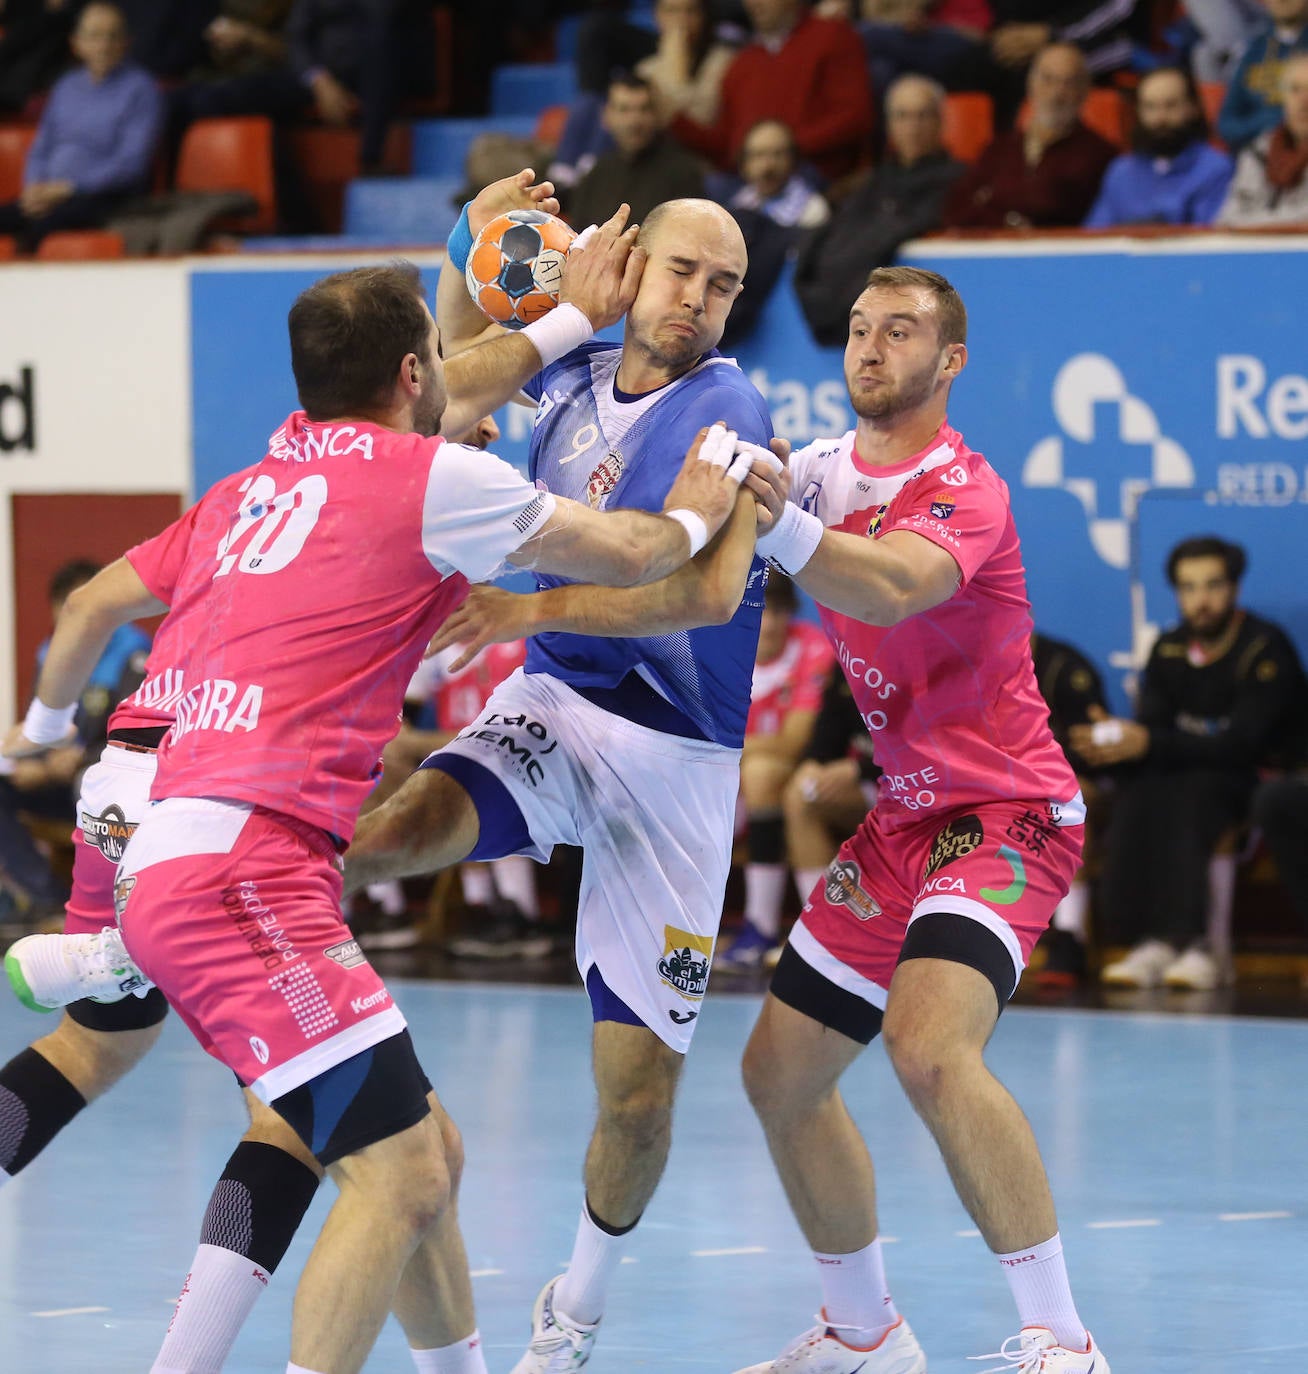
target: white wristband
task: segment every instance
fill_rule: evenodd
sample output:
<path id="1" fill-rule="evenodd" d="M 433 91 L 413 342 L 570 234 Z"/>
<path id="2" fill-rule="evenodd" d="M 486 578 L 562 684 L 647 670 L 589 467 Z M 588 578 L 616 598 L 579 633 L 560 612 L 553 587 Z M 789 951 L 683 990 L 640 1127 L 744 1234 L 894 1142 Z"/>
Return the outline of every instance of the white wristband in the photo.
<path id="1" fill-rule="evenodd" d="M 560 303 L 538 320 L 522 329 L 521 335 L 529 339 L 541 357 L 541 367 L 548 366 L 593 337 L 595 331 L 589 319 L 579 308 L 570 303 Z"/>
<path id="2" fill-rule="evenodd" d="M 823 536 L 824 526 L 819 518 L 788 502 L 773 527 L 758 539 L 757 552 L 780 570 L 793 576 L 801 571 L 814 554 Z"/>
<path id="3" fill-rule="evenodd" d="M 699 514 L 686 508 L 676 508 L 662 512 L 666 517 L 678 523 L 685 529 L 690 541 L 690 555 L 692 559 L 708 542 L 709 533 L 706 523 Z"/>
<path id="4" fill-rule="evenodd" d="M 53 744 L 63 741 L 68 734 L 77 709 L 77 703 L 61 709 L 50 708 L 34 697 L 28 710 L 22 729 L 23 735 L 35 744 Z"/>

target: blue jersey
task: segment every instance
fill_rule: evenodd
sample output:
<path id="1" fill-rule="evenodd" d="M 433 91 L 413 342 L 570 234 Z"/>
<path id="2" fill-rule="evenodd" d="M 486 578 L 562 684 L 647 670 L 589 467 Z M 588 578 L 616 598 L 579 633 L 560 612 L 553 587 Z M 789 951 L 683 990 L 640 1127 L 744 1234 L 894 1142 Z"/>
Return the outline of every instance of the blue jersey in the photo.
<path id="1" fill-rule="evenodd" d="M 530 474 L 539 487 L 599 509 L 613 506 L 658 512 L 699 429 L 720 420 L 750 442 L 766 445 L 773 432 L 764 398 L 734 363 L 713 351 L 683 377 L 646 396 L 628 397 L 616 390 L 615 379 L 622 349 L 616 344 L 590 342 L 543 370 L 526 389 L 539 402 L 530 447 Z M 646 637 L 606 638 L 551 632 L 529 639 L 525 672 L 550 674 L 610 711 L 654 728 L 735 748 L 743 743 L 763 602 L 764 565 L 756 558 L 741 606 L 727 625 Z M 538 587 L 556 586 L 567 580 L 537 575 Z"/>

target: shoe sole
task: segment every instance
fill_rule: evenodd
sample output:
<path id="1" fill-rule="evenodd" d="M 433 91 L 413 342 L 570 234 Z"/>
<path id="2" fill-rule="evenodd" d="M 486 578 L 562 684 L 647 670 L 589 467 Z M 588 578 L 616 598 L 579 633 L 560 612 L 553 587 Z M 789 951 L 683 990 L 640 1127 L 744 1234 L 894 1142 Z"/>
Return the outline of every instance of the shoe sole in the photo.
<path id="1" fill-rule="evenodd" d="M 36 999 L 24 975 L 20 960 L 9 950 L 4 959 L 5 971 L 12 991 L 19 1001 L 30 1010 L 45 1014 L 52 1012 L 57 1008 L 47 1006 Z"/>

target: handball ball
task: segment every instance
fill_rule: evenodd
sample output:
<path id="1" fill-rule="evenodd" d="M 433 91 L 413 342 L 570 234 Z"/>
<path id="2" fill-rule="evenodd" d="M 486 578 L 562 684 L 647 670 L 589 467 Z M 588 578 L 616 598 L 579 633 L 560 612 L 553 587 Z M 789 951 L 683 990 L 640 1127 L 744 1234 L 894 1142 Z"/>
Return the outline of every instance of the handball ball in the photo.
<path id="1" fill-rule="evenodd" d="M 517 330 L 542 317 L 557 304 L 563 266 L 570 243 L 577 235 L 561 220 L 539 210 L 519 209 L 495 217 L 478 234 L 466 266 L 466 282 L 471 297 L 485 315 L 502 326 Z"/>

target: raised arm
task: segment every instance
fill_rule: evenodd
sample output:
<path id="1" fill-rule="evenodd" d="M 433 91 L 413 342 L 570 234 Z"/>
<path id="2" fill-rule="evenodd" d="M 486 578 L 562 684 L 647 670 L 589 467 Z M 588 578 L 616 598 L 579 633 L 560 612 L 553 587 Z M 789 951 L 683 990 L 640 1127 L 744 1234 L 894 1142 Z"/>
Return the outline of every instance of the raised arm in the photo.
<path id="1" fill-rule="evenodd" d="M 889 626 L 942 603 L 952 596 L 960 583 L 960 569 L 951 555 L 934 543 L 909 531 L 892 531 L 878 541 L 826 529 L 812 557 L 794 577 L 798 584 L 822 605 L 872 625 Z"/>

